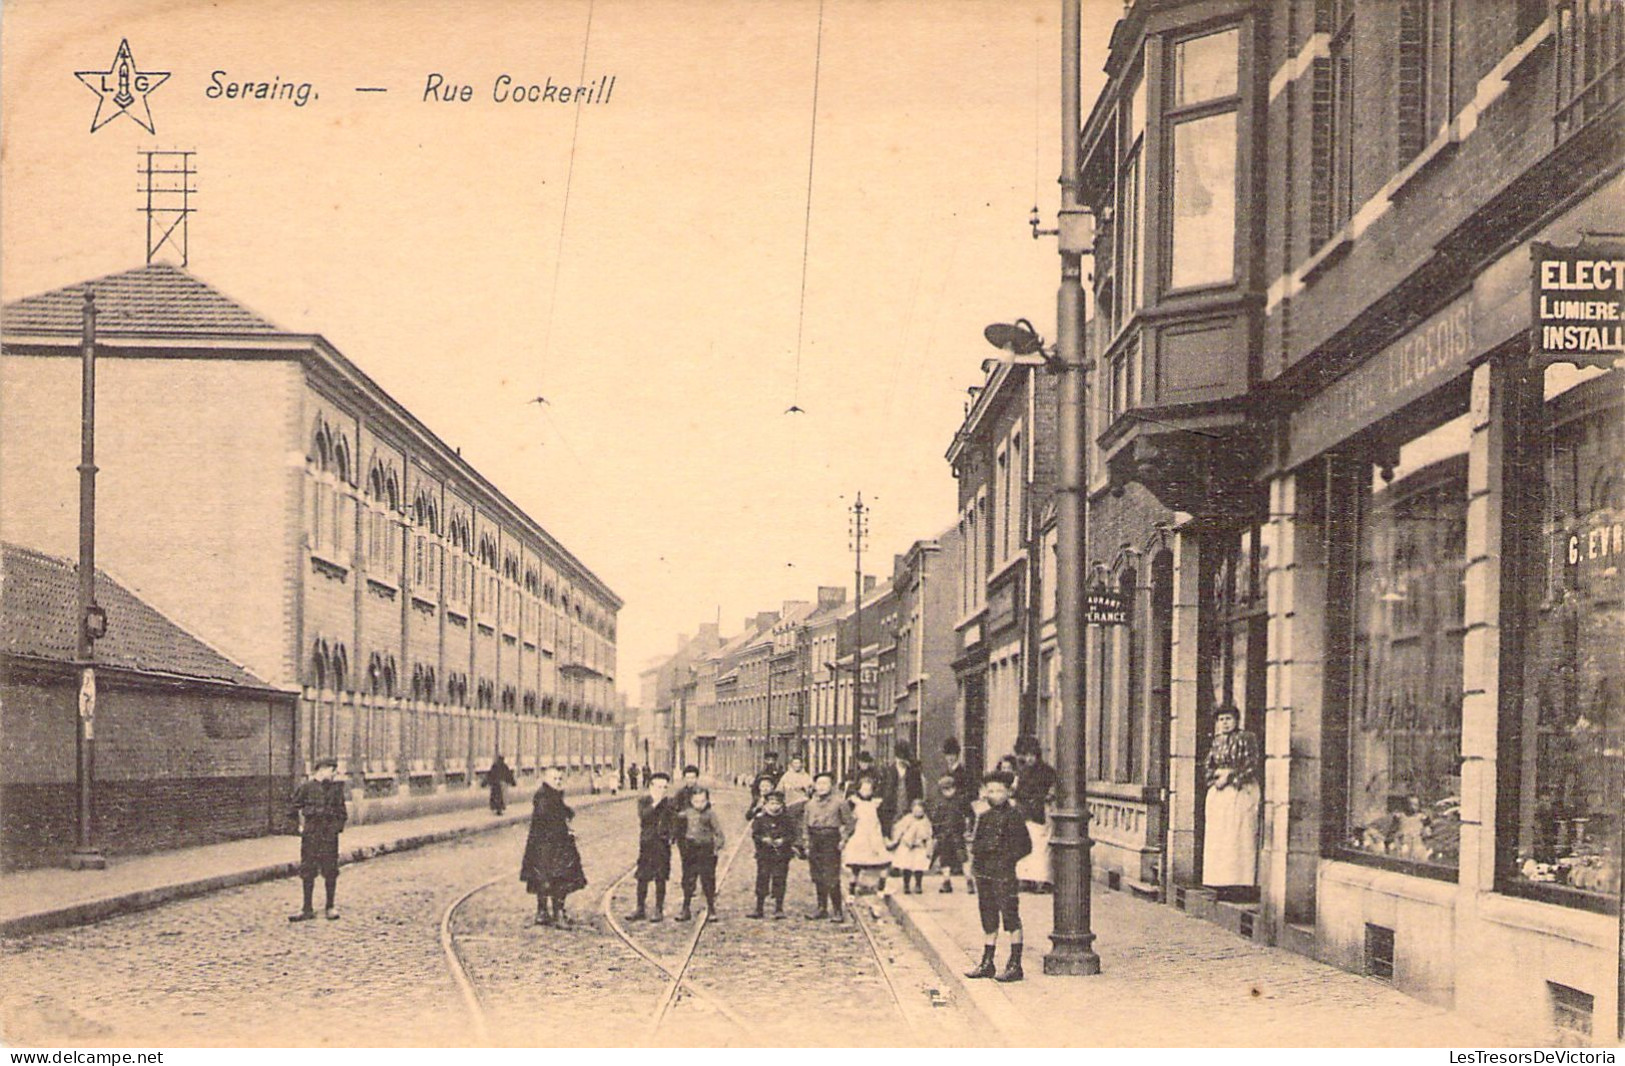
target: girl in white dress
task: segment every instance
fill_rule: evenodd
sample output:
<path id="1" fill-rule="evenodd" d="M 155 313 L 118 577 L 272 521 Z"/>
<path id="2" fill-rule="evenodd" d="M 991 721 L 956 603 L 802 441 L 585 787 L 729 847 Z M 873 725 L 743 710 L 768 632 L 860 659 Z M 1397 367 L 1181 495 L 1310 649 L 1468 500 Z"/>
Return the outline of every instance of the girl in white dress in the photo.
<path id="1" fill-rule="evenodd" d="M 923 799 L 915 799 L 910 812 L 895 823 L 891 842 L 895 852 L 892 867 L 901 874 L 905 894 L 923 890 L 923 874 L 930 869 L 935 842 L 933 826 L 928 816 Z"/>
<path id="2" fill-rule="evenodd" d="M 880 798 L 874 795 L 874 779 L 866 776 L 860 779 L 857 793 L 848 800 L 854 813 L 855 829 L 844 847 L 842 861 L 852 872 L 851 891 L 855 895 L 860 884 L 881 890 L 885 888 L 886 872 L 891 866 L 891 855 L 882 828 L 879 816 Z"/>

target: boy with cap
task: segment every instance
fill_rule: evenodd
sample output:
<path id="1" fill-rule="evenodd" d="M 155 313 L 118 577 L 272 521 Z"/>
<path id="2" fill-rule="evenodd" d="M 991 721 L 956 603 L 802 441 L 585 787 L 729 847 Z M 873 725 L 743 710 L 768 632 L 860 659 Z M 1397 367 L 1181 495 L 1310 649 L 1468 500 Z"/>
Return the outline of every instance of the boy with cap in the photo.
<path id="1" fill-rule="evenodd" d="M 770 892 L 774 900 L 774 919 L 785 918 L 784 903 L 788 870 L 796 840 L 796 824 L 794 818 L 785 810 L 783 792 L 775 790 L 766 796 L 763 808 L 750 823 L 757 865 L 755 910 L 747 917 L 759 919 L 764 917 L 764 903 Z"/>
<path id="2" fill-rule="evenodd" d="M 965 975 L 970 978 L 995 978 L 994 960 L 1000 920 L 1009 937 L 1010 955 L 1005 968 L 995 979 L 1001 982 L 1022 981 L 1023 932 L 1019 912 L 1019 889 L 1015 864 L 1030 852 L 1032 845 L 1023 814 L 1009 801 L 1013 777 L 1005 771 L 994 771 L 984 777 L 984 798 L 989 806 L 977 819 L 971 847 L 972 861 L 978 889 L 978 904 L 984 935 L 984 952 L 980 965 Z"/>
<path id="3" fill-rule="evenodd" d="M 814 793 L 803 810 L 802 847 L 808 858 L 809 869 L 815 888 L 818 903 L 816 912 L 806 916 L 810 920 L 828 918 L 837 923 L 845 921 L 841 885 L 841 865 L 843 848 L 855 829 L 855 817 L 848 801 L 834 792 L 834 777 L 825 770 L 814 777 Z"/>
<path id="4" fill-rule="evenodd" d="M 337 760 L 323 757 L 314 764 L 311 777 L 296 787 L 290 800 L 290 816 L 302 838 L 299 870 L 303 888 L 303 906 L 301 911 L 289 917 L 290 923 L 314 919 L 313 896 L 315 878 L 320 872 L 325 886 L 325 917 L 331 921 L 340 918 L 335 905 L 336 882 L 338 875 L 338 838 L 347 821 L 344 783 L 336 779 Z"/>
<path id="5" fill-rule="evenodd" d="M 666 794 L 670 783 L 669 774 L 657 771 L 646 780 L 646 793 L 638 799 L 637 811 L 639 820 L 639 849 L 636 869 L 637 889 L 637 903 L 635 912 L 627 916 L 628 921 L 648 920 L 652 922 L 662 922 L 667 885 L 670 875 L 675 807 Z M 647 910 L 647 895 L 650 882 L 655 884 L 655 906 L 651 915 Z"/>

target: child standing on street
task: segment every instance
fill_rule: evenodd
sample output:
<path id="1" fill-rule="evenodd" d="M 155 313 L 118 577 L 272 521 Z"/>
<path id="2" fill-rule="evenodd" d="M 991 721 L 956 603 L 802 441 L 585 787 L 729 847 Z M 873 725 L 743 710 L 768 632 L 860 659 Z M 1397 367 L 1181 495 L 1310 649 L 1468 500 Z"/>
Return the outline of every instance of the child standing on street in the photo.
<path id="1" fill-rule="evenodd" d="M 930 867 L 934 847 L 933 826 L 927 815 L 924 799 L 914 799 L 908 813 L 898 819 L 893 828 L 891 844 L 894 849 L 893 867 L 902 877 L 905 894 L 923 891 L 923 875 Z"/>
<path id="2" fill-rule="evenodd" d="M 667 795 L 670 776 L 662 772 L 653 775 L 646 781 L 646 793 L 638 799 L 639 835 L 639 849 L 636 872 L 637 884 L 637 904 L 635 912 L 627 917 L 627 921 L 646 920 L 653 922 L 662 922 L 666 891 L 670 873 L 673 824 L 675 813 L 671 799 Z M 651 881 L 655 886 L 655 905 L 652 914 L 646 910 L 647 892 Z"/>
<path id="3" fill-rule="evenodd" d="M 966 845 L 974 820 L 967 797 L 960 792 L 957 779 L 952 775 L 944 775 L 939 782 L 940 795 L 933 821 L 936 834 L 936 859 L 943 874 L 943 882 L 939 892 L 950 893 L 954 890 L 952 880 L 955 875 L 964 875 L 967 855 Z M 966 891 L 975 894 L 974 880 L 966 874 Z"/>
<path id="4" fill-rule="evenodd" d="M 687 921 L 692 919 L 691 905 L 697 883 L 704 893 L 710 918 L 718 921 L 716 902 L 716 877 L 717 857 L 725 845 L 725 836 L 719 819 L 711 805 L 708 788 L 696 785 L 689 792 L 690 806 L 676 813 L 677 829 L 674 833 L 682 859 L 683 873 L 683 904 L 676 921 Z"/>
<path id="5" fill-rule="evenodd" d="M 974 869 L 978 885 L 978 905 L 985 938 L 983 959 L 976 969 L 966 974 L 970 979 L 995 977 L 994 959 L 1000 921 L 1009 937 L 1010 954 L 1006 967 L 995 979 L 1001 982 L 1022 981 L 1023 932 L 1019 912 L 1019 888 L 1015 864 L 1030 852 L 1032 844 L 1023 814 L 1010 802 L 1011 774 L 996 770 L 984 778 L 984 797 L 989 807 L 977 819 L 971 849 Z"/>
<path id="6" fill-rule="evenodd" d="M 855 827 L 852 811 L 844 796 L 835 794 L 833 775 L 825 770 L 814 778 L 814 791 L 805 808 L 802 831 L 802 846 L 807 856 L 810 874 L 817 896 L 817 911 L 806 916 L 810 920 L 827 918 L 837 923 L 845 921 L 841 885 L 841 862 L 843 846 Z"/>
<path id="7" fill-rule="evenodd" d="M 753 795 L 745 813 L 745 819 L 748 825 L 763 811 L 767 798 L 776 788 L 771 778 L 765 775 L 759 775 L 755 781 Z"/>
<path id="8" fill-rule="evenodd" d="M 882 829 L 880 811 L 883 801 L 876 793 L 874 777 L 864 776 L 859 779 L 857 793 L 848 799 L 854 817 L 855 827 L 843 850 L 842 860 L 851 870 L 850 891 L 856 896 L 861 883 L 867 889 L 884 892 L 887 872 L 891 865 L 890 847 Z"/>
<path id="9" fill-rule="evenodd" d="M 756 908 L 747 917 L 758 919 L 764 918 L 764 901 L 770 893 L 774 900 L 774 919 L 785 918 L 784 900 L 788 870 L 795 842 L 793 817 L 785 810 L 783 793 L 776 790 L 766 796 L 763 808 L 750 824 L 757 862 L 756 893 Z"/>
<path id="10" fill-rule="evenodd" d="M 325 886 L 325 916 L 332 921 L 340 917 L 335 905 L 336 882 L 338 875 L 338 838 L 347 821 L 344 783 L 336 779 L 337 761 L 329 757 L 315 762 L 311 777 L 296 787 L 290 801 L 290 810 L 301 836 L 300 874 L 303 892 L 303 906 L 301 911 L 289 917 L 290 923 L 314 919 L 313 896 L 315 878 L 320 872 Z"/>

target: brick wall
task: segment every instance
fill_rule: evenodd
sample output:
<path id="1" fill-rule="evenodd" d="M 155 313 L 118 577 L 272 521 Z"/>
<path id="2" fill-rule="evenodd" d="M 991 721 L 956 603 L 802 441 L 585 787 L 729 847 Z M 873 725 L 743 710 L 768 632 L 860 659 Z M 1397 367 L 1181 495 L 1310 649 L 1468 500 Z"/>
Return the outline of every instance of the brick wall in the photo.
<path id="1" fill-rule="evenodd" d="M 97 703 L 96 832 L 99 845 L 110 854 L 142 852 L 260 835 L 277 829 L 292 784 L 293 712 L 291 701 L 211 690 L 133 688 L 104 673 Z M 40 681 L 14 674 L 0 689 L 0 865 L 7 869 L 59 862 L 76 839 L 74 728 L 77 686 L 70 678 Z"/>

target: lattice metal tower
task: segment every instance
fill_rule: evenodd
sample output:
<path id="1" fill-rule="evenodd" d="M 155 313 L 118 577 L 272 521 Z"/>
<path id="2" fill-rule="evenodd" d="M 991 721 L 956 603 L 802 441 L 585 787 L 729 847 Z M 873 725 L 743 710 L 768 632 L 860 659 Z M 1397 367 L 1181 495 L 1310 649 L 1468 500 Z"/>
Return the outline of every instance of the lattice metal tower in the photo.
<path id="1" fill-rule="evenodd" d="M 180 266 L 187 267 L 189 259 L 189 216 L 196 211 L 192 198 L 196 195 L 194 157 L 197 152 L 190 150 L 140 150 L 144 162 L 139 170 L 143 183 L 139 190 L 145 197 L 143 210 L 146 217 L 146 263 L 151 264 L 166 245 L 179 254 Z"/>

